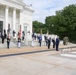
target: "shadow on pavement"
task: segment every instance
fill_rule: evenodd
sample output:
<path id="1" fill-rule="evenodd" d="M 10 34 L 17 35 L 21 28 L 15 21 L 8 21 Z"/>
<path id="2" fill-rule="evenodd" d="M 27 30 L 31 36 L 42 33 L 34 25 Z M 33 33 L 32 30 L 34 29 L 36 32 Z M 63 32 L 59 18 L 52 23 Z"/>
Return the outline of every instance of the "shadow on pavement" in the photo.
<path id="1" fill-rule="evenodd" d="M 26 52 L 16 53 L 10 54 L 6 54 L 0 55 L 0 58 L 4 57 L 15 56 L 19 55 L 30 54 L 37 53 L 50 51 L 54 51 L 56 49 L 51 49 L 49 50 L 42 50 L 38 51 Z"/>
<path id="2" fill-rule="evenodd" d="M 18 53 L 6 54 L 0 55 L 0 58 L 5 57 L 16 56 L 20 55 L 29 54 L 37 53 L 50 51 L 55 51 L 55 49 L 51 49 L 47 50 L 42 50 L 29 52 L 24 52 Z M 76 48 L 76 46 L 72 46 L 74 47 L 70 47 L 71 48 Z M 65 48 L 60 48 L 61 50 Z M 68 47 L 68 48 L 69 48 L 69 47 Z"/>

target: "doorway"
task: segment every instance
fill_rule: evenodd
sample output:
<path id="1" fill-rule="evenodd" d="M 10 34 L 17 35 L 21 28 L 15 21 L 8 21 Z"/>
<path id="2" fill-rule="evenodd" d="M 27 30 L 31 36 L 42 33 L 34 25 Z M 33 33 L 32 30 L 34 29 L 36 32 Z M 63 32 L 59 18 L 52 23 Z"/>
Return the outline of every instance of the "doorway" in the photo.
<path id="1" fill-rule="evenodd" d="M 0 32 L 3 31 L 3 21 L 0 21 Z"/>

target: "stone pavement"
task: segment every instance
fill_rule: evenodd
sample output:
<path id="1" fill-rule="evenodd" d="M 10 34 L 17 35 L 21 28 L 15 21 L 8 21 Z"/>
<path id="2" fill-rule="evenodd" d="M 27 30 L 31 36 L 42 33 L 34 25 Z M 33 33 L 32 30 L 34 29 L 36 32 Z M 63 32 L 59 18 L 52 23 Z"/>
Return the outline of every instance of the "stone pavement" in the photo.
<path id="1" fill-rule="evenodd" d="M 76 48 L 72 48 L 71 52 L 66 52 L 66 51 L 61 53 L 61 51 L 54 51 L 56 50 L 51 47 L 52 48 L 48 50 L 46 46 L 45 48 L 44 46 L 42 47 L 30 47 L 14 48 L 7 49 L 5 48 L 0 48 L 0 75 L 76 75 L 76 57 L 75 59 L 76 55 Z M 75 55 L 75 57 L 71 57 L 63 56 L 66 54 L 71 54 Z M 60 46 L 60 48 L 63 48 L 63 46 Z M 62 54 L 64 55 L 61 55 Z"/>

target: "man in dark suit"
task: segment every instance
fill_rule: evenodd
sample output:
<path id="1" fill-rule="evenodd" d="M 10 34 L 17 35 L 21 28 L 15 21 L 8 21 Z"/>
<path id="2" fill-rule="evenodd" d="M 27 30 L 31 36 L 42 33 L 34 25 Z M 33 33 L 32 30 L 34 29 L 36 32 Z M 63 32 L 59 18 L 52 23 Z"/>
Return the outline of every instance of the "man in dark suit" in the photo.
<path id="1" fill-rule="evenodd" d="M 58 36 L 56 39 L 56 51 L 60 50 L 57 48 L 59 48 L 59 44 L 60 40 Z"/>
<path id="2" fill-rule="evenodd" d="M 55 38 L 52 39 L 53 47 L 54 49 L 55 47 Z"/>
<path id="3" fill-rule="evenodd" d="M 48 40 L 48 49 L 50 49 L 51 39 L 51 37 L 49 37 Z"/>
<path id="4" fill-rule="evenodd" d="M 42 39 L 42 35 L 39 36 L 39 42 L 41 48 Z"/>

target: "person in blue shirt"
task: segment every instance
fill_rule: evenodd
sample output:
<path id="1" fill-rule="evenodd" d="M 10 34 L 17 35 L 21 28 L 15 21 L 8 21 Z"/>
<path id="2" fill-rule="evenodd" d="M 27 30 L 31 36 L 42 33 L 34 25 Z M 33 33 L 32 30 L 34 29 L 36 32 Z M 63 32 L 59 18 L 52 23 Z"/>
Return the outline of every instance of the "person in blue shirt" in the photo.
<path id="1" fill-rule="evenodd" d="M 56 51 L 60 50 L 59 49 L 59 44 L 60 40 L 58 36 L 56 39 Z"/>
<path id="2" fill-rule="evenodd" d="M 39 38 L 39 45 L 41 48 L 42 39 L 42 35 L 40 35 Z"/>

